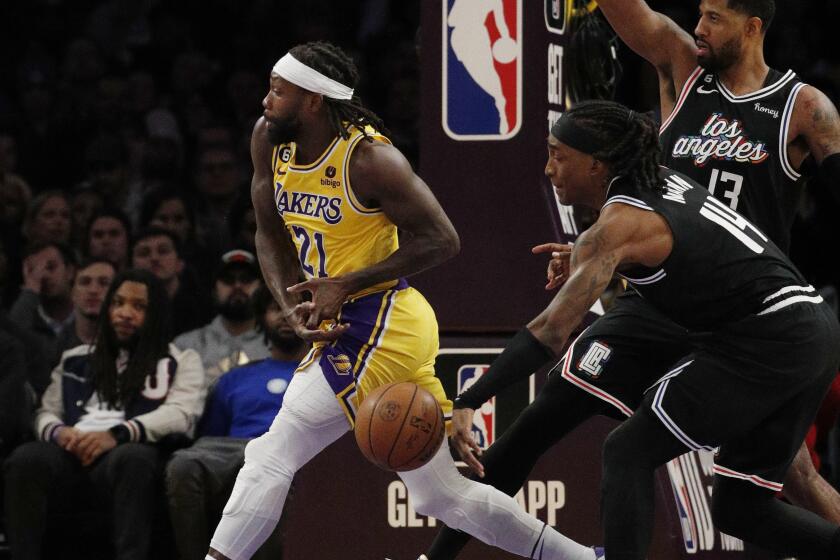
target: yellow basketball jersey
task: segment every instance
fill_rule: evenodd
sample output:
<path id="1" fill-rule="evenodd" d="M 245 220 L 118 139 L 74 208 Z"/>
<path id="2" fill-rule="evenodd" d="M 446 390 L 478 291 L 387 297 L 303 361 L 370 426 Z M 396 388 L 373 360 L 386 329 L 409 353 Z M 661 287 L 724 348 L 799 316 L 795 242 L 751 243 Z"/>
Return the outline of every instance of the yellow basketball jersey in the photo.
<path id="1" fill-rule="evenodd" d="M 307 277 L 335 277 L 368 267 L 385 259 L 398 249 L 397 229 L 381 210 L 365 208 L 352 191 L 349 174 L 349 162 L 354 149 L 365 137 L 359 129 L 352 127 L 350 137 L 346 140 L 337 136 L 316 161 L 307 165 L 297 165 L 295 161 L 296 144 L 292 143 L 278 146 L 273 150 L 274 194 L 276 207 L 283 219 L 296 247 L 301 267 Z M 395 280 L 371 286 L 351 296 L 353 297 L 390 288 L 396 284 Z M 365 131 L 374 141 L 391 143 L 386 137 L 369 127 Z"/>

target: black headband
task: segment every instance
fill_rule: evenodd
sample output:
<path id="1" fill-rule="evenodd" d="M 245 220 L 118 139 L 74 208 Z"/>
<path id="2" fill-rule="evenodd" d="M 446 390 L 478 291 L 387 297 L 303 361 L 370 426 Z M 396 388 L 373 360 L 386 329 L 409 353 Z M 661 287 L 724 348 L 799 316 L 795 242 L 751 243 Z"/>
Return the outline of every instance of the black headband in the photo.
<path id="1" fill-rule="evenodd" d="M 598 151 L 603 143 L 591 133 L 575 124 L 573 120 L 565 116 L 561 116 L 551 127 L 551 135 L 564 144 L 578 151 L 591 155 Z"/>

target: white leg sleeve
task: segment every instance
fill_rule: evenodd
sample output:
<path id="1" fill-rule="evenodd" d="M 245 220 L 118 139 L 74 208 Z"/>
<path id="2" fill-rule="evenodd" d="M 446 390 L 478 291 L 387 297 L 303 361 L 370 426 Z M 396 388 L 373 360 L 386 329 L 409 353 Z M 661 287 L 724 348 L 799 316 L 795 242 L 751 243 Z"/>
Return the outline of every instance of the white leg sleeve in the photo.
<path id="1" fill-rule="evenodd" d="M 283 405 L 267 433 L 251 441 L 245 449 L 245 463 L 238 475 L 235 485 L 211 542 L 211 547 L 232 560 L 248 560 L 269 536 L 278 522 L 293 478 L 296 472 L 317 454 L 349 430 L 350 425 L 320 369 L 319 363 L 315 362 L 304 370 L 295 374 L 285 394 Z"/>
<path id="2" fill-rule="evenodd" d="M 467 479 L 458 472 L 449 450 L 448 441 L 444 439 L 444 444 L 430 462 L 416 470 L 398 473 L 408 489 L 413 504 L 418 513 L 438 518 L 451 528 L 459 529 L 488 544 L 527 558 L 546 560 L 594 560 L 595 556 L 593 550 L 567 538 L 523 510 L 513 498 L 488 485 Z"/>

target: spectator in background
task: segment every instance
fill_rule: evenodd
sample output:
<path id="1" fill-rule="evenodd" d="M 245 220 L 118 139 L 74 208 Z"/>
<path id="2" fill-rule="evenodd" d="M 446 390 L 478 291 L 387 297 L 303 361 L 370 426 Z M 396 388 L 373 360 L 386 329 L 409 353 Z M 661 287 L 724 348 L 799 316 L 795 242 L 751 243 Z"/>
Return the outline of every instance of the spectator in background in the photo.
<path id="1" fill-rule="evenodd" d="M 131 225 L 129 219 L 121 210 L 111 208 L 102 210 L 96 213 L 89 223 L 87 233 L 84 253 L 91 258 L 99 258 L 109 260 L 119 272 L 128 267 Z"/>
<path id="2" fill-rule="evenodd" d="M 150 271 L 161 280 L 170 299 L 172 318 L 173 332 L 176 336 L 200 326 L 209 320 L 208 311 L 210 307 L 209 298 L 194 284 L 193 275 L 184 274 L 185 264 L 181 258 L 177 237 L 169 231 L 161 228 L 148 228 L 138 234 L 132 245 L 132 267 Z"/>
<path id="3" fill-rule="evenodd" d="M 249 191 L 243 191 L 237 198 L 230 212 L 228 221 L 230 236 L 234 245 L 255 253 L 256 217 Z"/>
<path id="4" fill-rule="evenodd" d="M 10 172 L 4 172 L 0 169 L 0 238 L 6 258 L 6 269 L 8 277 L 0 294 L 3 306 L 9 305 L 16 296 L 22 278 L 20 274 L 24 241 L 22 227 L 31 196 L 29 185 L 21 178 Z"/>
<path id="5" fill-rule="evenodd" d="M 104 206 L 104 197 L 98 192 L 89 187 L 79 186 L 74 189 L 70 195 L 71 216 L 72 226 L 71 238 L 76 245 L 80 247 L 82 255 L 86 253 L 85 247 L 88 229 L 91 220 Z"/>
<path id="6" fill-rule="evenodd" d="M 270 355 L 265 339 L 257 330 L 251 298 L 262 282 L 259 268 L 254 254 L 243 250 L 233 250 L 224 254 L 214 277 L 213 306 L 218 314 L 210 323 L 198 329 L 184 333 L 175 339 L 174 344 L 180 348 L 193 348 L 201 356 L 207 378 L 208 386 L 212 385 L 222 374 L 232 368 Z"/>
<path id="7" fill-rule="evenodd" d="M 180 351 L 169 343 L 168 299 L 160 281 L 147 271 L 127 270 L 116 277 L 104 301 L 107 317 L 98 333 L 95 346 L 84 345 L 67 352 L 53 374 L 34 425 L 39 441 L 19 446 L 5 464 L 5 507 L 9 540 L 15 560 L 40 559 L 49 514 L 64 510 L 76 511 L 84 505 L 95 503 L 97 496 L 105 496 L 110 501 L 115 559 L 148 559 L 154 506 L 157 500 L 162 461 L 156 442 L 169 435 L 191 433 L 204 402 L 204 377 L 199 357 L 193 350 Z"/>
<path id="8" fill-rule="evenodd" d="M 84 344 L 94 344 L 103 303 L 106 294 L 117 271 L 114 265 L 110 260 L 99 258 L 92 258 L 78 265 L 71 291 L 71 296 L 74 312 L 74 320 L 63 329 L 58 336 L 56 352 L 50 365 L 54 366 L 60 362 L 61 355 L 66 351 Z"/>
<path id="9" fill-rule="evenodd" d="M 226 222 L 229 211 L 241 190 L 246 190 L 241 168 L 234 151 L 229 144 L 206 145 L 200 149 L 197 159 L 195 182 L 198 195 L 198 207 L 200 211 L 197 216 L 196 230 L 199 238 L 212 250 L 225 250 L 232 246 Z"/>
<path id="10" fill-rule="evenodd" d="M 25 387 L 26 377 L 26 360 L 23 345 L 12 333 L 8 332 L 0 324 L 0 461 L 2 461 L 20 441 L 28 415 L 28 401 Z"/>
<path id="11" fill-rule="evenodd" d="M 186 196 L 173 188 L 159 187 L 150 191 L 144 196 L 140 214 L 140 228 L 146 228 L 152 226 L 168 230 L 177 236 L 181 253 L 184 261 L 189 263 L 194 268 L 198 278 L 210 278 L 218 259 L 218 254 L 211 254 L 206 247 L 197 240 L 195 234 L 195 216 L 191 202 Z"/>
<path id="12" fill-rule="evenodd" d="M 71 216 L 68 198 L 62 191 L 50 190 L 41 193 L 33 199 L 28 209 L 23 226 L 23 232 L 29 243 L 57 243 L 66 244 L 70 242 L 71 226 Z"/>
<path id="13" fill-rule="evenodd" d="M 128 161 L 128 155 L 121 138 L 114 135 L 101 135 L 89 142 L 85 151 L 85 162 L 86 178 L 82 186 L 92 189 L 101 194 L 107 207 L 114 207 L 129 211 L 125 206 L 128 195 L 127 167 Z"/>
<path id="14" fill-rule="evenodd" d="M 233 369 L 222 376 L 212 392 L 199 429 L 200 437 L 192 447 L 177 451 L 167 466 L 166 481 L 169 510 L 180 560 L 203 560 L 213 530 L 219 519 L 238 472 L 244 460 L 244 449 L 249 440 L 266 432 L 281 406 L 284 394 L 294 372 L 308 348 L 289 325 L 276 302 L 265 287 L 261 286 L 254 294 L 253 301 L 258 327 L 271 350 L 270 358 Z M 258 552 L 254 559 L 280 558 L 282 551 L 279 527 Z"/>
<path id="15" fill-rule="evenodd" d="M 65 245 L 54 243 L 40 243 L 28 248 L 23 261 L 23 289 L 11 308 L 9 315 L 10 319 L 23 329 L 37 335 L 41 341 L 43 351 L 50 357 L 55 355 L 58 336 L 62 329 L 73 323 L 73 304 L 70 294 L 76 263 L 74 253 Z"/>

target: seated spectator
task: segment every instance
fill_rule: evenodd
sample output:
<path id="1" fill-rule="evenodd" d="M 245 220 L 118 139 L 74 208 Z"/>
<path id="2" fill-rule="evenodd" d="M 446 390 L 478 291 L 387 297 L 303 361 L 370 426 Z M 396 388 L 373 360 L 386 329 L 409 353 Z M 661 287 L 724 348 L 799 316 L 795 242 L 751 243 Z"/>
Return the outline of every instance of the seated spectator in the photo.
<path id="1" fill-rule="evenodd" d="M 256 229 L 257 229 L 255 213 L 251 199 L 250 192 L 243 191 L 238 197 L 229 214 L 229 232 L 235 246 L 243 248 L 256 253 L 255 243 Z"/>
<path id="2" fill-rule="evenodd" d="M 24 432 L 23 427 L 28 417 L 28 401 L 25 387 L 26 377 L 26 362 L 23 344 L 12 333 L 6 331 L 0 324 L 0 460 L 3 460 L 20 440 Z"/>
<path id="3" fill-rule="evenodd" d="M 148 228 L 138 234 L 132 245 L 132 267 L 150 271 L 162 281 L 169 297 L 172 317 L 173 332 L 176 336 L 205 324 L 210 319 L 208 311 L 210 307 L 209 299 L 196 283 L 193 275 L 185 271 L 185 264 L 180 255 L 180 249 L 177 237 L 169 231 L 159 228 Z"/>
<path id="4" fill-rule="evenodd" d="M 239 193 L 247 190 L 240 163 L 232 147 L 224 144 L 213 144 L 199 147 L 195 172 L 195 183 L 198 196 L 196 202 L 199 210 L 195 226 L 198 239 L 212 251 L 223 251 L 232 247 L 230 236 L 227 225 L 228 214 Z"/>
<path id="5" fill-rule="evenodd" d="M 75 270 L 75 257 L 71 250 L 65 245 L 50 242 L 32 246 L 26 251 L 23 263 L 23 287 L 17 299 L 11 307 L 9 314 L 10 319 L 22 328 L 35 334 L 42 340 L 43 348 L 49 357 L 55 355 L 58 335 L 65 327 L 73 322 L 73 305 L 70 294 Z"/>
<path id="6" fill-rule="evenodd" d="M 20 177 L 8 171 L 4 171 L 0 162 L 0 242 L 2 242 L 9 269 L 9 280 L 0 296 L 0 304 L 9 305 L 15 298 L 21 282 L 20 271 L 24 241 L 22 227 L 29 203 L 32 197 L 29 185 Z M 2 143 L 3 135 L 0 131 L 0 153 L 2 153 Z"/>
<path id="7" fill-rule="evenodd" d="M 254 314 L 251 298 L 261 283 L 260 271 L 253 253 L 241 250 L 235 250 L 224 254 L 215 276 L 213 295 L 213 307 L 218 314 L 209 324 L 178 336 L 174 342 L 177 347 L 195 349 L 201 357 L 204 365 L 208 386 L 215 382 L 218 377 L 233 367 L 267 357 L 269 352 L 263 336 L 256 331 Z"/>
<path id="8" fill-rule="evenodd" d="M 179 556 L 183 560 L 201 560 L 205 555 L 208 543 L 233 486 L 236 476 L 244 461 L 244 449 L 249 440 L 266 432 L 281 407 L 284 393 L 298 364 L 308 348 L 288 324 L 279 307 L 265 287 L 261 286 L 254 295 L 254 306 L 259 328 L 271 349 L 271 357 L 232 370 L 221 377 L 211 395 L 199 429 L 201 436 L 192 447 L 176 451 L 166 469 L 166 483 L 169 509 Z M 254 558 L 280 558 L 280 528 L 276 530 Z"/>
<path id="9" fill-rule="evenodd" d="M 128 266 L 128 255 L 130 243 L 131 225 L 127 216 L 121 211 L 117 209 L 107 209 L 97 212 L 88 224 L 84 253 L 90 258 L 100 258 L 111 261 L 119 272 L 123 270 Z"/>
<path id="10" fill-rule="evenodd" d="M 108 315 L 93 346 L 83 345 L 65 353 L 53 376 L 36 417 L 35 428 L 39 441 L 27 443 L 15 450 L 5 464 L 5 505 L 8 536 L 15 560 L 40 559 L 48 517 L 54 513 L 73 513 L 105 496 L 110 503 L 115 559 L 148 559 L 153 513 L 157 501 L 162 465 L 161 450 L 154 444 L 173 434 L 190 434 L 203 405 L 203 370 L 198 356 L 193 350 L 180 351 L 169 343 L 168 299 L 160 281 L 147 271 L 129 270 L 117 275 L 103 302 Z"/>
<path id="11" fill-rule="evenodd" d="M 172 188 L 161 187 L 150 190 L 143 198 L 139 224 L 141 228 L 146 228 L 151 226 L 169 230 L 178 237 L 181 254 L 184 261 L 189 263 L 194 269 L 199 278 L 209 279 L 212 275 L 220 253 L 213 253 L 196 239 L 194 206 L 188 197 Z"/>
<path id="12" fill-rule="evenodd" d="M 101 193 L 88 187 L 80 186 L 73 190 L 70 196 L 72 227 L 72 231 L 71 238 L 80 249 L 81 254 L 86 254 L 87 233 L 91 220 L 104 206 L 104 199 Z"/>
<path id="13" fill-rule="evenodd" d="M 51 364 L 53 366 L 59 363 L 62 354 L 66 351 L 84 344 L 93 344 L 95 340 L 101 311 L 105 296 L 117 271 L 111 261 L 104 259 L 90 259 L 79 265 L 73 283 L 71 291 L 71 298 L 74 310 L 74 321 L 66 326 L 58 335 L 57 350 Z"/>
<path id="14" fill-rule="evenodd" d="M 70 240 L 71 228 L 72 223 L 69 202 L 66 195 L 62 191 L 53 190 L 43 192 L 32 200 L 27 212 L 23 226 L 23 232 L 29 243 L 57 243 L 68 244 Z"/>

